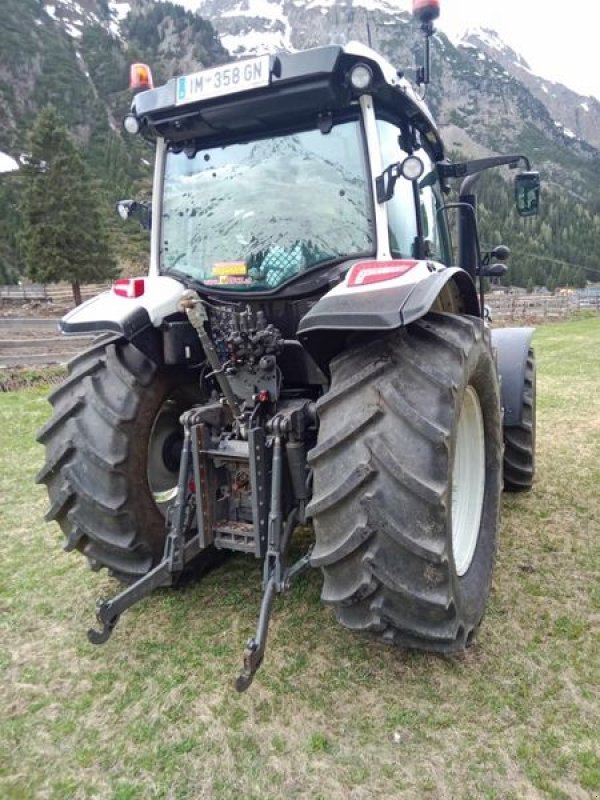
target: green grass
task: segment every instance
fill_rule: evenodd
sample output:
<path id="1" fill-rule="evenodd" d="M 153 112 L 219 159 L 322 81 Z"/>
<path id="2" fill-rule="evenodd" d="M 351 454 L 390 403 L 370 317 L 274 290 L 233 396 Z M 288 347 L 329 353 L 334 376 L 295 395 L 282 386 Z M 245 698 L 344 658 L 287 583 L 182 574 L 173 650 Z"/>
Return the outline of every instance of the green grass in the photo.
<path id="1" fill-rule="evenodd" d="M 538 478 L 532 493 L 505 496 L 501 544 L 490 603 L 477 646 L 461 657 L 447 658 L 397 651 L 342 629 L 319 600 L 320 578 L 316 571 L 303 576 L 290 594 L 277 600 L 265 663 L 248 693 L 239 696 L 232 688 L 246 638 L 253 632 L 260 595 L 260 564 L 238 557 L 203 580 L 176 591 L 161 591 L 124 615 L 111 641 L 95 649 L 85 639 L 96 599 L 113 593 L 117 586 L 103 573 L 91 573 L 80 556 L 62 553 L 59 529 L 42 521 L 47 502 L 44 491 L 32 483 L 44 456 L 33 435 L 49 414 L 43 388 L 0 394 L 0 637 L 0 798 L 57 798 L 266 800 L 280 798 L 449 798 L 453 800 L 531 798 L 600 798 L 599 622 L 600 618 L 600 319 L 579 320 L 539 328 L 535 340 L 538 357 Z"/>

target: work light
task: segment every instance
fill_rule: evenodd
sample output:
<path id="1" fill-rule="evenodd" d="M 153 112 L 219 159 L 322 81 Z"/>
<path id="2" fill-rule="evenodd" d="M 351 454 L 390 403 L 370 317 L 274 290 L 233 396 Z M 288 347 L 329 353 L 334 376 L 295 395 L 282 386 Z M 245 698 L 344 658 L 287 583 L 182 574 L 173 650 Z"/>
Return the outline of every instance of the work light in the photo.
<path id="1" fill-rule="evenodd" d="M 134 135 L 138 133 L 140 129 L 140 124 L 138 119 L 134 114 L 130 113 L 131 114 L 126 115 L 123 121 L 123 126 L 126 132 L 130 134 Z"/>
<path id="2" fill-rule="evenodd" d="M 371 69 L 367 64 L 359 63 L 353 67 L 350 73 L 350 83 L 355 90 L 361 92 L 365 92 L 369 90 L 372 84 L 373 74 Z"/>

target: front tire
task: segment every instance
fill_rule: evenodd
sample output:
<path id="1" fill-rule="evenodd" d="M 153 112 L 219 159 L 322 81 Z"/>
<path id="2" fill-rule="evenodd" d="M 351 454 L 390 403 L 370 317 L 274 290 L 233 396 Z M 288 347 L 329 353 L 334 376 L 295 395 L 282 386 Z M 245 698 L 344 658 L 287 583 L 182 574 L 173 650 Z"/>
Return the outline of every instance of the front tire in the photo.
<path id="1" fill-rule="evenodd" d="M 65 550 L 81 550 L 94 570 L 106 566 L 115 577 L 126 583 L 136 580 L 154 566 L 162 557 L 165 537 L 165 502 L 177 481 L 178 466 L 177 437 L 182 433 L 177 419 L 183 411 L 203 399 L 197 374 L 189 371 L 160 369 L 132 345 L 121 340 L 104 338 L 69 363 L 69 377 L 48 397 L 55 413 L 38 434 L 38 439 L 46 448 L 46 461 L 36 480 L 47 485 L 51 505 L 45 519 L 57 521 L 66 537 Z"/>
<path id="2" fill-rule="evenodd" d="M 535 475 L 536 408 L 536 373 L 535 354 L 533 348 L 529 348 L 525 373 L 521 414 L 521 421 L 518 425 L 504 428 L 504 490 L 512 492 L 527 491 L 532 488 Z"/>
<path id="3" fill-rule="evenodd" d="M 309 455 L 314 477 L 314 495 L 309 507 L 317 539 L 311 562 L 324 570 L 323 600 L 334 606 L 338 620 L 348 628 L 375 633 L 394 644 L 447 653 L 469 646 L 485 612 L 495 558 L 502 483 L 502 435 L 499 387 L 487 331 L 480 319 L 435 313 L 390 336 L 356 348 L 337 357 L 331 365 L 332 388 L 318 403 L 320 422 L 318 443 Z"/>

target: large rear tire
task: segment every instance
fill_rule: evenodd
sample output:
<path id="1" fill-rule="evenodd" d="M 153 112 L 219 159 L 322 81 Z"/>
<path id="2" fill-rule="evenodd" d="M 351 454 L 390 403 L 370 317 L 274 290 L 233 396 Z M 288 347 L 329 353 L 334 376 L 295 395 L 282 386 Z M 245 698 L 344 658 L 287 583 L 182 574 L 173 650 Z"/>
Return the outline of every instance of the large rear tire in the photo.
<path id="1" fill-rule="evenodd" d="M 532 488 L 535 475 L 536 406 L 536 375 L 535 354 L 533 348 L 529 348 L 524 381 L 521 420 L 519 425 L 504 428 L 504 490 L 514 492 L 527 491 Z"/>
<path id="2" fill-rule="evenodd" d="M 144 574 L 161 559 L 164 547 L 166 502 L 176 484 L 182 435 L 178 420 L 181 413 L 202 398 L 197 372 L 160 369 L 133 346 L 124 341 L 103 339 L 69 363 L 69 377 L 49 397 L 55 413 L 38 434 L 38 439 L 46 448 L 46 463 L 37 477 L 37 483 L 46 483 L 51 503 L 46 518 L 58 523 L 66 537 L 65 550 L 77 549 L 85 554 L 94 570 L 105 566 L 122 582 L 131 582 Z"/>
<path id="3" fill-rule="evenodd" d="M 502 432 L 499 387 L 487 330 L 480 319 L 435 313 L 390 336 L 353 349 L 336 358 L 331 365 L 331 390 L 317 403 L 320 420 L 318 443 L 308 456 L 313 469 L 314 493 L 309 509 L 317 536 L 311 562 L 325 573 L 321 599 L 334 606 L 338 620 L 348 628 L 375 633 L 394 644 L 447 653 L 469 646 L 485 612 L 495 558 L 502 483 Z"/>

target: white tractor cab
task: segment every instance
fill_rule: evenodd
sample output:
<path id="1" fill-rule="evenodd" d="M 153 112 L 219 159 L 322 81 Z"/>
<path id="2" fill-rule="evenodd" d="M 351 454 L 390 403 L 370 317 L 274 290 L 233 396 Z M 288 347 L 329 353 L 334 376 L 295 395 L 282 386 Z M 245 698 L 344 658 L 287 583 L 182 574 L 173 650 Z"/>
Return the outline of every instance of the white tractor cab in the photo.
<path id="1" fill-rule="evenodd" d="M 90 631 L 91 641 L 106 641 L 121 612 L 159 585 L 170 584 L 192 557 L 206 560 L 218 550 L 241 550 L 265 559 L 264 597 L 256 636 L 249 642 L 237 688 L 246 688 L 263 658 L 272 599 L 306 565 L 323 568 L 323 597 L 346 627 L 377 633 L 398 644 L 448 652 L 469 646 L 484 612 L 495 551 L 501 488 L 527 489 L 533 480 L 535 421 L 534 364 L 530 329 L 489 330 L 483 321 L 483 277 L 504 274 L 507 247 L 483 255 L 477 235 L 475 184 L 483 169 L 504 165 L 526 167 L 516 178 L 516 207 L 523 217 L 538 212 L 539 177 L 519 153 L 453 164 L 447 160 L 438 129 L 425 103 L 401 72 L 368 47 L 353 43 L 298 52 L 264 55 L 175 78 L 154 89 L 146 65 L 131 68 L 137 93 L 124 128 L 154 143 L 156 154 L 152 207 L 129 200 L 118 205 L 120 215 L 137 217 L 152 232 L 149 276 L 116 281 L 112 290 L 71 311 L 60 323 L 65 334 L 97 331 L 111 334 L 73 362 L 67 384 L 52 394 L 55 416 L 39 436 L 48 448 L 48 463 L 38 478 L 48 484 L 52 505 L 49 516 L 60 523 L 71 546 L 133 585 L 99 608 L 102 632 Z M 295 525 L 311 518 L 315 529 L 315 546 L 294 566 L 284 560 Z M 439 9 L 437 0 L 415 0 L 415 12 L 425 34 L 426 56 L 417 81 L 429 81 L 429 41 Z M 61 430 L 74 414 L 84 435 L 65 450 Z M 458 213 L 458 248 L 453 250 L 447 219 L 450 208 Z M 454 179 L 462 181 L 456 201 L 447 200 Z M 428 584 L 428 569 L 440 578 Z"/>

